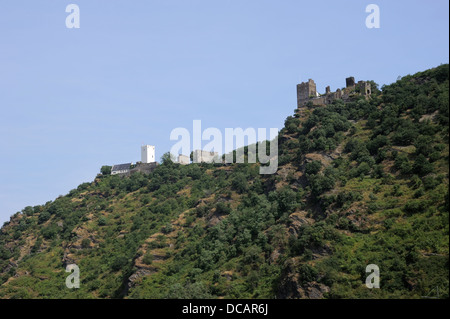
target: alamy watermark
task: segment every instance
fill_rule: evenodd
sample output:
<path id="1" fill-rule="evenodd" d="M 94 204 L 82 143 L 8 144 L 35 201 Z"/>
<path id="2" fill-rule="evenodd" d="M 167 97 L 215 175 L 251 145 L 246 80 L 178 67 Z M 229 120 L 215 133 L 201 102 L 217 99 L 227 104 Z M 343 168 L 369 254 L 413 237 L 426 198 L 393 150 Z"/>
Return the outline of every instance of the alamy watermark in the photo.
<path id="1" fill-rule="evenodd" d="M 75 264 L 68 264 L 66 268 L 66 272 L 70 272 L 71 274 L 66 277 L 66 282 L 65 280 L 66 286 L 67 288 L 71 289 L 76 288 L 80 288 L 80 272 L 79 267 Z"/>
<path id="2" fill-rule="evenodd" d="M 380 9 L 378 5 L 374 4 L 368 4 L 365 9 L 366 13 L 370 13 L 366 18 L 365 23 L 367 28 L 371 29 L 374 28 L 380 28 Z"/>
<path id="3" fill-rule="evenodd" d="M 225 139 L 223 139 L 223 134 L 219 129 L 210 127 L 202 131 L 201 124 L 201 120 L 193 120 L 192 142 L 193 150 L 193 163 L 208 162 L 214 162 L 233 163 L 236 157 L 236 163 L 244 163 L 247 154 L 247 163 L 260 163 L 269 165 L 261 165 L 259 170 L 260 174 L 273 174 L 277 171 L 278 165 L 278 128 L 269 128 L 269 138 L 267 139 L 266 128 L 259 128 L 256 130 L 253 128 L 225 128 Z M 180 154 L 188 155 L 191 154 L 191 134 L 187 128 L 178 127 L 172 130 L 170 136 L 170 140 L 177 141 L 172 147 L 170 151 L 171 156 L 175 158 Z M 225 149 L 223 162 L 219 157 L 223 149 L 223 144 Z M 244 147 L 245 139 L 247 139 L 247 151 L 244 155 Z M 202 141 L 208 141 L 208 143 L 202 147 Z M 267 144 L 270 144 L 268 153 Z M 234 154 L 233 149 L 237 149 Z"/>
<path id="4" fill-rule="evenodd" d="M 66 13 L 70 13 L 66 18 L 65 23 L 67 28 L 71 29 L 72 28 L 80 28 L 80 10 L 78 5 L 74 4 L 69 4 L 68 6 L 67 4 L 65 11 Z"/>
<path id="5" fill-rule="evenodd" d="M 366 281 L 365 283 L 367 288 L 371 289 L 374 288 L 380 288 L 380 272 L 379 267 L 375 264 L 368 264 L 366 268 L 366 273 L 370 273 L 371 274 L 366 277 Z"/>

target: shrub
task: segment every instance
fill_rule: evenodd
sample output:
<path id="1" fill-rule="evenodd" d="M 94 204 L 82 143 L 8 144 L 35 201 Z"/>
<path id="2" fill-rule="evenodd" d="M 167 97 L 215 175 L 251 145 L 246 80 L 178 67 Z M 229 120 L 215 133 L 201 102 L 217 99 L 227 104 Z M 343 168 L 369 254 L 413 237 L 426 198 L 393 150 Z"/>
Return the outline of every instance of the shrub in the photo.
<path id="1" fill-rule="evenodd" d="M 113 261 L 111 265 L 111 267 L 113 271 L 117 271 L 121 269 L 127 265 L 128 264 L 128 260 L 126 256 L 117 256 Z"/>
<path id="2" fill-rule="evenodd" d="M 315 175 L 319 172 L 322 166 L 322 163 L 319 161 L 315 160 L 311 162 L 306 164 L 305 168 L 305 172 L 306 174 Z"/>
<path id="3" fill-rule="evenodd" d="M 292 190 L 288 187 L 284 187 L 278 191 L 277 194 L 277 199 L 280 215 L 287 212 L 292 212 L 292 210 L 296 207 L 297 203 L 297 194 Z"/>
<path id="4" fill-rule="evenodd" d="M 426 191 L 427 190 L 433 189 L 440 184 L 438 179 L 437 179 L 432 176 L 425 176 L 422 180 L 423 185 Z"/>
<path id="5" fill-rule="evenodd" d="M 413 166 L 413 172 L 414 172 L 422 176 L 430 173 L 433 171 L 433 167 L 432 165 L 423 154 L 419 154 L 416 158 L 416 159 Z"/>
<path id="6" fill-rule="evenodd" d="M 28 206 L 23 209 L 23 213 L 28 216 L 32 216 L 34 214 L 34 210 L 33 207 L 29 206 Z"/>
<path id="7" fill-rule="evenodd" d="M 85 248 L 89 248 L 91 243 L 90 239 L 86 238 L 84 238 L 81 243 L 82 248 L 87 249 Z"/>
<path id="8" fill-rule="evenodd" d="M 299 271 L 300 279 L 303 285 L 309 282 L 316 281 L 318 276 L 318 271 L 314 268 L 311 266 L 307 264 L 304 264 L 300 266 Z"/>
<path id="9" fill-rule="evenodd" d="M 143 258 L 143 260 L 142 258 L 143 263 L 148 265 L 152 264 L 154 257 L 151 253 L 146 253 Z"/>
<path id="10" fill-rule="evenodd" d="M 167 234 L 173 231 L 173 229 L 174 229 L 172 224 L 170 223 L 165 224 L 161 229 L 161 231 L 163 234 Z"/>
<path id="11" fill-rule="evenodd" d="M 216 204 L 216 214 L 222 215 L 226 215 L 230 214 L 231 210 L 230 206 L 225 204 L 226 203 L 220 202 Z"/>
<path id="12" fill-rule="evenodd" d="M 232 187 L 235 191 L 239 193 L 243 193 L 247 191 L 248 189 L 247 179 L 243 173 L 236 173 L 235 176 L 232 181 Z"/>
<path id="13" fill-rule="evenodd" d="M 107 223 L 107 219 L 103 216 L 99 218 L 98 223 L 99 226 L 105 226 Z"/>
<path id="14" fill-rule="evenodd" d="M 56 224 L 52 224 L 42 229 L 41 234 L 42 234 L 44 238 L 48 239 L 52 239 L 56 237 L 58 233 L 58 229 L 59 230 Z"/>
<path id="15" fill-rule="evenodd" d="M 407 202 L 404 207 L 404 211 L 409 214 L 422 213 L 424 212 L 427 206 L 427 204 L 425 201 L 419 200 L 413 200 L 408 202 Z"/>
<path id="16" fill-rule="evenodd" d="M 44 211 L 39 215 L 38 219 L 38 223 L 41 224 L 45 222 L 50 219 L 51 216 L 49 212 L 48 211 Z"/>

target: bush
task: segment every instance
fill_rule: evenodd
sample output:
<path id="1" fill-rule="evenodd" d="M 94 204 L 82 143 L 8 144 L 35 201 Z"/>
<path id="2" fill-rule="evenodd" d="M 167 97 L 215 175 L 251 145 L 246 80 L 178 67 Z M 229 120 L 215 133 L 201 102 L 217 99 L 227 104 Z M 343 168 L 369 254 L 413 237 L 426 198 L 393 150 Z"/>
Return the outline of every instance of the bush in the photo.
<path id="1" fill-rule="evenodd" d="M 416 158 L 416 159 L 413 166 L 413 172 L 414 172 L 422 176 L 430 173 L 433 172 L 433 167 L 432 165 L 423 154 L 419 154 Z"/>
<path id="2" fill-rule="evenodd" d="M 309 282 L 316 281 L 318 276 L 318 271 L 314 268 L 311 266 L 307 264 L 304 264 L 300 266 L 299 270 L 300 280 L 303 283 L 301 284 L 305 284 Z"/>
<path id="3" fill-rule="evenodd" d="M 216 214 L 222 215 L 226 215 L 230 214 L 231 210 L 230 206 L 225 204 L 226 203 L 220 202 L 216 204 Z"/>
<path id="4" fill-rule="evenodd" d="M 280 215 L 287 212 L 289 213 L 293 211 L 297 205 L 297 194 L 292 190 L 288 187 L 284 187 L 278 191 L 277 194 L 277 199 Z"/>
<path id="5" fill-rule="evenodd" d="M 389 140 L 386 136 L 382 135 L 379 135 L 376 137 L 367 144 L 367 148 L 369 151 L 371 155 L 376 155 L 382 147 L 383 147 L 389 144 Z"/>
<path id="6" fill-rule="evenodd" d="M 38 223 L 41 224 L 45 222 L 50 219 L 51 215 L 48 211 L 45 211 L 41 213 L 38 218 Z"/>
<path id="7" fill-rule="evenodd" d="M 362 194 L 358 192 L 352 191 L 350 192 L 342 192 L 337 195 L 336 202 L 338 207 L 342 207 L 345 204 L 350 204 L 354 202 L 362 199 Z"/>
<path id="8" fill-rule="evenodd" d="M 427 204 L 425 201 L 417 200 L 412 200 L 405 204 L 404 209 L 405 212 L 409 214 L 423 213 L 425 210 L 427 206 Z"/>
<path id="9" fill-rule="evenodd" d="M 236 173 L 235 176 L 232 181 L 232 188 L 237 192 L 241 194 L 242 193 L 246 192 L 248 189 L 247 179 L 243 173 Z"/>
<path id="10" fill-rule="evenodd" d="M 362 162 L 358 167 L 356 171 L 356 176 L 361 176 L 361 177 L 369 174 L 371 170 L 370 165 L 366 162 Z"/>
<path id="11" fill-rule="evenodd" d="M 320 170 L 322 166 L 322 163 L 319 161 L 315 160 L 311 162 L 306 164 L 305 169 L 305 173 L 311 175 L 316 175 Z"/>
<path id="12" fill-rule="evenodd" d="M 329 190 L 333 188 L 335 183 L 335 179 L 334 177 L 329 175 L 320 174 L 318 175 L 314 175 L 309 178 L 311 189 L 313 195 L 318 196 Z"/>
<path id="13" fill-rule="evenodd" d="M 106 218 L 102 216 L 102 217 L 99 218 L 98 223 L 99 226 L 105 226 L 107 224 L 107 220 Z"/>
<path id="14" fill-rule="evenodd" d="M 438 179 L 433 177 L 434 176 L 425 176 L 422 180 L 423 185 L 426 191 L 427 190 L 433 189 L 440 184 L 439 180 Z"/>
<path id="15" fill-rule="evenodd" d="M 407 174 L 411 172 L 412 168 L 411 164 L 410 164 L 408 159 L 406 155 L 402 153 L 400 154 L 399 154 L 395 157 L 394 166 L 397 170 L 400 170 L 402 174 Z"/>
<path id="16" fill-rule="evenodd" d="M 174 229 L 172 224 L 170 223 L 168 223 L 161 228 L 161 232 L 164 234 L 167 234 L 173 231 Z"/>
<path id="17" fill-rule="evenodd" d="M 48 239 L 52 239 L 56 237 L 57 235 L 59 230 L 56 224 L 51 224 L 50 226 L 46 227 L 41 230 L 41 234 L 42 234 L 44 238 Z"/>
<path id="18" fill-rule="evenodd" d="M 154 257 L 152 254 L 148 253 L 146 253 L 143 258 L 142 260 L 144 264 L 148 265 L 152 264 Z"/>
<path id="19" fill-rule="evenodd" d="M 423 188 L 419 188 L 414 194 L 413 196 L 414 198 L 418 198 L 422 197 L 425 193 L 424 189 Z"/>
<path id="20" fill-rule="evenodd" d="M 28 216 L 32 216 L 34 214 L 34 210 L 33 207 L 29 206 L 28 206 L 23 209 L 23 213 Z"/>
<path id="21" fill-rule="evenodd" d="M 111 265 L 112 270 L 114 271 L 118 271 L 120 270 L 128 264 L 128 260 L 126 256 L 117 256 L 113 261 Z"/>
<path id="22" fill-rule="evenodd" d="M 90 239 L 86 238 L 84 238 L 81 243 L 82 248 L 87 249 L 85 248 L 89 248 L 91 243 Z"/>

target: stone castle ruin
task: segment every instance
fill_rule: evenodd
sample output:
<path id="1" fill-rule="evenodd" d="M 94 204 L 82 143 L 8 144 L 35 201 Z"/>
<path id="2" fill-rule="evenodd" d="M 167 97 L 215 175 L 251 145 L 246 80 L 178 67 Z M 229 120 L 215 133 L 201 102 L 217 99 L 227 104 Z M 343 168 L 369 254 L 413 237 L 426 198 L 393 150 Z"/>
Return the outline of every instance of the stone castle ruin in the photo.
<path id="1" fill-rule="evenodd" d="M 338 89 L 334 92 L 330 92 L 330 86 L 326 86 L 326 92 L 323 94 L 319 94 L 316 89 L 316 85 L 314 81 L 310 79 L 306 82 L 297 85 L 297 104 L 299 108 L 305 106 L 309 101 L 314 105 L 324 105 L 331 104 L 334 100 L 339 99 L 346 101 L 353 97 L 358 95 L 363 96 L 367 98 L 371 95 L 371 86 L 369 82 L 365 81 L 358 81 L 356 84 L 354 77 L 347 77 L 346 80 L 346 88 L 342 89 Z"/>

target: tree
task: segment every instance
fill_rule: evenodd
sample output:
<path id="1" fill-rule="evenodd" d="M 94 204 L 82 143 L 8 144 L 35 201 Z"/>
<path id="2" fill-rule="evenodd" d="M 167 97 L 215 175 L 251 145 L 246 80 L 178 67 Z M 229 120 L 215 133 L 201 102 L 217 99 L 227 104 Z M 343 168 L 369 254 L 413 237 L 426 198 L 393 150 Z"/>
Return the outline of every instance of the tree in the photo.
<path id="1" fill-rule="evenodd" d="M 372 80 L 368 80 L 370 81 L 366 81 L 371 85 L 371 94 L 374 95 L 378 95 L 382 92 L 379 89 L 379 84 L 378 84 L 374 81 Z"/>
<path id="2" fill-rule="evenodd" d="M 430 173 L 433 171 L 433 167 L 432 165 L 423 154 L 419 154 L 416 158 L 415 162 L 413 166 L 413 171 L 418 174 L 422 176 Z"/>
<path id="3" fill-rule="evenodd" d="M 41 213 L 38 218 L 38 223 L 41 224 L 45 222 L 50 219 L 51 216 L 49 212 L 47 211 L 45 211 Z"/>
<path id="4" fill-rule="evenodd" d="M 297 202 L 297 197 L 295 192 L 287 186 L 284 187 L 277 191 L 277 200 L 280 213 L 290 213 L 294 210 L 298 203 Z"/>
<path id="5" fill-rule="evenodd" d="M 167 152 L 162 155 L 161 160 L 162 165 L 168 165 L 173 164 L 175 160 L 171 153 L 169 152 Z"/>
<path id="6" fill-rule="evenodd" d="M 105 166 L 107 165 L 103 166 L 102 166 L 100 171 L 102 175 L 110 175 L 111 173 L 112 167 L 110 166 Z"/>
<path id="7" fill-rule="evenodd" d="M 127 257 L 122 255 L 123 256 L 117 256 L 113 261 L 111 265 L 111 267 L 113 271 L 117 271 L 125 267 L 128 263 L 128 259 Z"/>
<path id="8" fill-rule="evenodd" d="M 305 173 L 311 175 L 316 175 L 320 170 L 322 166 L 322 164 L 320 161 L 314 160 L 314 161 L 307 163 L 305 167 Z"/>
<path id="9" fill-rule="evenodd" d="M 103 216 L 99 218 L 98 223 L 99 226 L 105 226 L 107 223 L 107 219 Z"/>
<path id="10" fill-rule="evenodd" d="M 34 212 L 34 211 L 33 207 L 29 206 L 28 206 L 24 208 L 22 212 L 26 215 L 28 216 L 32 216 Z"/>
<path id="11" fill-rule="evenodd" d="M 318 275 L 318 271 L 314 268 L 311 266 L 307 264 L 302 264 L 298 270 L 302 284 L 305 284 L 309 282 L 314 281 L 316 280 Z"/>
<path id="12" fill-rule="evenodd" d="M 247 191 L 248 187 L 247 179 L 246 178 L 244 174 L 240 172 L 239 172 L 235 174 L 235 176 L 232 181 L 232 187 L 235 191 L 239 193 L 243 193 Z"/>

